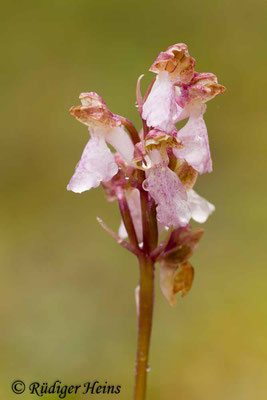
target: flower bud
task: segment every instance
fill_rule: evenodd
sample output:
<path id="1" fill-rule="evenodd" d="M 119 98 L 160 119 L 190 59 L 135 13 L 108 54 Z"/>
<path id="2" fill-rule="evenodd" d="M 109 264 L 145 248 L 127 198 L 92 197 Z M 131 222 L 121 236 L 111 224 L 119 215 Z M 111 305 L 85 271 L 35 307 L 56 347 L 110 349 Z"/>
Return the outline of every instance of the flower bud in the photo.
<path id="1" fill-rule="evenodd" d="M 182 297 L 186 295 L 191 288 L 193 282 L 194 274 L 194 270 L 189 261 L 179 265 L 175 268 L 171 266 L 164 262 L 161 262 L 159 270 L 159 275 L 160 287 L 163 294 L 168 301 L 171 306 L 175 306 L 177 302 L 175 295 L 180 292 Z"/>

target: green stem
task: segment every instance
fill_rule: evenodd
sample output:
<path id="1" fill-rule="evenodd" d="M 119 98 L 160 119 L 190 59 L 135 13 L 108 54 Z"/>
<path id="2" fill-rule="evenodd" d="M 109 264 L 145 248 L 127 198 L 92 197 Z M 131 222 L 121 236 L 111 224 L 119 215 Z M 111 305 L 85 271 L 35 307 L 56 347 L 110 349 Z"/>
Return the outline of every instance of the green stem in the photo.
<path id="1" fill-rule="evenodd" d="M 148 364 L 150 343 L 152 324 L 154 297 L 154 263 L 148 256 L 143 255 L 139 258 L 140 268 L 140 281 L 139 304 L 138 327 L 138 343 L 136 365 L 136 376 L 135 385 L 134 400 L 145 400 L 146 392 L 147 374 L 149 366 Z"/>

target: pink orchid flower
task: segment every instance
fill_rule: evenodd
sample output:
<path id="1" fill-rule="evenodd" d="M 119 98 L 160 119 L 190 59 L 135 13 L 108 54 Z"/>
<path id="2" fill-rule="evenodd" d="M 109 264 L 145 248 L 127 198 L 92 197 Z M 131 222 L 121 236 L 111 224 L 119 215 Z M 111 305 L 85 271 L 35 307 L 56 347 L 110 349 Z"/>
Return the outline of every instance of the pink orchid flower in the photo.
<path id="1" fill-rule="evenodd" d="M 194 269 L 189 260 L 193 254 L 204 232 L 201 228 L 193 231 L 189 225 L 191 219 L 203 224 L 216 207 L 195 192 L 193 188 L 199 174 L 213 171 L 207 129 L 203 117 L 207 107 L 206 103 L 226 89 L 218 83 L 215 75 L 208 73 L 195 73 L 195 61 L 190 55 L 186 45 L 180 43 L 169 47 L 165 52 L 161 52 L 150 68 L 158 76 L 151 82 L 143 100 L 140 87 L 141 76 L 137 84 L 136 98 L 143 128 L 139 133 L 130 121 L 111 112 L 101 97 L 93 92 L 80 94 L 81 105 L 70 109 L 70 114 L 87 126 L 91 137 L 85 148 L 66 189 L 79 193 L 98 187 L 101 183 L 108 201 L 117 201 L 122 219 L 118 235 L 109 228 L 98 218 L 99 223 L 121 246 L 137 256 L 140 268 L 140 280 L 138 288 L 135 292 L 138 320 L 138 343 L 134 400 L 145 400 L 146 380 L 153 311 L 155 264 L 159 263 L 158 273 L 161 291 L 172 307 L 176 304 L 176 294 L 183 296 L 191 289 L 194 277 Z M 187 119 L 185 126 L 178 131 L 176 123 Z M 159 236 L 165 231 L 166 235 L 160 243 Z"/>
<path id="2" fill-rule="evenodd" d="M 190 82 L 194 74 L 194 70 L 195 60 L 189 55 L 187 45 L 180 43 L 170 47 L 164 52 L 159 53 L 157 58 L 150 68 L 150 71 L 157 74 L 156 80 L 143 106 L 142 118 L 146 120 L 147 127 L 153 127 L 171 134 L 176 132 L 175 122 L 178 118 L 182 110 L 176 101 L 175 84 L 186 84 Z"/>
<path id="3" fill-rule="evenodd" d="M 81 158 L 76 167 L 75 172 L 68 185 L 67 189 L 76 193 L 81 193 L 92 188 L 98 187 L 100 183 L 109 181 L 118 171 L 118 167 L 115 161 L 113 154 L 106 144 L 107 142 L 118 151 L 126 162 L 131 162 L 133 155 L 133 145 L 129 137 L 124 130 L 120 117 L 112 113 L 107 107 L 103 99 L 92 91 L 91 93 L 83 93 L 79 96 L 83 105 L 71 108 L 70 113 L 79 121 L 88 126 L 88 130 L 91 135 L 91 138 L 85 147 Z"/>

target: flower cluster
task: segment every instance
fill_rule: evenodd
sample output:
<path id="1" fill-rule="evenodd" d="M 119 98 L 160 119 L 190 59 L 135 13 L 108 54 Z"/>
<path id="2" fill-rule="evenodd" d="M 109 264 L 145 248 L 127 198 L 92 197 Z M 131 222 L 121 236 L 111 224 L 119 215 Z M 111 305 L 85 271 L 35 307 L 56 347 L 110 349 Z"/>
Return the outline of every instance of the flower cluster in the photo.
<path id="1" fill-rule="evenodd" d="M 214 210 L 214 206 L 196 193 L 193 189 L 197 176 L 213 170 L 206 125 L 203 117 L 206 110 L 206 103 L 217 95 L 224 92 L 225 88 L 217 82 L 216 76 L 210 73 L 199 73 L 195 71 L 195 60 L 190 55 L 186 45 L 179 43 L 160 53 L 149 70 L 157 75 L 152 81 L 144 97 L 142 97 L 140 87 L 141 76 L 137 84 L 137 104 L 143 126 L 139 134 L 132 123 L 126 119 L 111 112 L 102 98 L 94 92 L 80 94 L 81 105 L 70 108 L 70 114 L 87 126 L 91 137 L 84 150 L 67 188 L 76 193 L 81 193 L 102 184 L 109 201 L 118 199 L 122 217 L 122 222 L 118 232 L 122 241 L 128 236 L 131 245 L 141 251 L 147 238 L 144 226 L 144 209 L 142 209 L 142 196 L 146 196 L 148 202 L 155 205 L 158 233 L 169 230 L 169 239 L 160 247 L 160 251 L 153 250 L 158 257 L 154 260 L 161 261 L 160 280 L 163 293 L 173 305 L 174 294 L 179 291 L 185 293 L 191 286 L 193 275 L 188 259 L 201 236 L 200 231 L 191 232 L 187 223 L 192 219 L 202 224 Z M 186 119 L 185 124 L 179 131 L 175 124 Z M 189 251 L 184 251 L 185 246 Z"/>

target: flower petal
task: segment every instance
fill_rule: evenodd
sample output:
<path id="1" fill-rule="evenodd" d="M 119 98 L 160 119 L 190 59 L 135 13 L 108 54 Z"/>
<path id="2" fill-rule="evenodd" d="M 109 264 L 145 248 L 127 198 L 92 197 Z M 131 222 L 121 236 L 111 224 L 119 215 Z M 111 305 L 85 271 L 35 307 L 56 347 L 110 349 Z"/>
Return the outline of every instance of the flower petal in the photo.
<path id="1" fill-rule="evenodd" d="M 202 236 L 203 236 L 204 230 L 202 229 L 191 230 L 188 224 L 186 227 L 180 227 L 172 231 L 171 235 L 167 244 L 161 254 L 159 259 L 162 259 L 170 266 L 174 267 L 187 261 L 193 254 Z"/>
<path id="2" fill-rule="evenodd" d="M 219 94 L 224 93 L 225 89 L 226 90 L 224 86 L 219 84 L 217 78 L 214 74 L 210 73 L 199 73 L 195 72 L 193 77 L 191 81 L 188 85 L 181 85 L 179 82 L 175 83 L 175 97 L 177 103 L 183 110 L 178 117 L 176 121 L 177 122 L 187 117 L 186 115 L 189 110 L 187 106 L 197 102 L 203 104 L 207 102 L 212 99 Z"/>
<path id="3" fill-rule="evenodd" d="M 148 191 L 155 201 L 157 205 L 157 220 L 167 226 L 184 226 L 189 222 L 191 215 L 189 207 L 187 203 L 187 196 L 185 188 L 175 173 L 165 165 L 161 164 L 157 164 L 147 172 L 147 178 L 143 183 L 143 188 Z"/>
<path id="4" fill-rule="evenodd" d="M 95 92 L 84 92 L 80 94 L 79 98 L 83 106 L 94 107 L 102 106 L 106 106 L 104 99 Z"/>
<path id="5" fill-rule="evenodd" d="M 159 269 L 159 275 L 160 287 L 163 294 L 168 301 L 171 306 L 175 306 L 177 302 L 175 295 L 180 292 L 182 297 L 185 296 L 190 289 L 192 285 L 194 276 L 194 270 L 190 263 L 186 262 L 180 265 L 178 264 L 176 268 L 169 266 L 166 262 L 161 262 Z"/>
<path id="6" fill-rule="evenodd" d="M 71 107 L 69 113 L 73 116 L 80 122 L 88 126 L 91 130 L 96 126 L 109 127 L 113 127 L 120 126 L 121 124 L 120 118 L 109 110 L 104 101 L 97 93 L 93 92 L 87 93 L 81 93 L 79 97 L 81 101 L 82 105 Z"/>
<path id="7" fill-rule="evenodd" d="M 223 85 L 219 84 L 216 75 L 209 73 L 195 73 L 193 78 L 188 88 L 188 93 L 190 101 L 197 99 L 201 99 L 204 103 L 212 99 L 219 94 L 224 93 L 226 89 Z"/>
<path id="8" fill-rule="evenodd" d="M 161 52 L 150 68 L 151 72 L 159 73 L 161 71 L 167 71 L 173 81 L 185 84 L 189 83 L 193 77 L 194 73 L 195 60 L 190 55 L 188 51 L 188 47 L 183 43 L 178 43 L 167 48 L 166 52 Z"/>
<path id="9" fill-rule="evenodd" d="M 180 149 L 172 149 L 176 157 L 181 159 L 185 159 L 189 165 L 190 165 L 197 171 L 201 174 L 212 171 L 212 161 L 210 153 L 209 143 L 206 125 L 203 117 L 203 113 L 191 113 L 188 121 L 184 127 L 179 131 L 177 137 L 182 143 L 184 147 Z"/>
<path id="10" fill-rule="evenodd" d="M 142 117 L 146 120 L 147 126 L 156 128 L 168 133 L 172 133 L 176 132 L 176 128 L 174 122 L 174 120 L 178 118 L 178 115 L 180 111 L 180 107 L 176 104 L 175 97 L 175 90 L 173 84 L 169 78 L 169 75 L 167 71 L 164 71 L 159 73 L 150 93 L 148 97 L 143 106 L 143 110 Z"/>
<path id="11" fill-rule="evenodd" d="M 208 219 L 209 215 L 215 211 L 215 206 L 202 197 L 197 194 L 193 189 L 192 189 L 187 192 L 189 205 L 192 215 L 192 217 L 196 222 L 203 223 Z"/>
<path id="12" fill-rule="evenodd" d="M 111 128 L 105 137 L 106 141 L 114 147 L 120 154 L 127 163 L 130 164 L 133 159 L 134 147 L 133 143 L 128 135 L 122 127 L 118 126 L 118 127 Z"/>
<path id="13" fill-rule="evenodd" d="M 132 162 L 133 156 L 134 146 L 130 138 L 122 126 L 122 117 L 120 117 L 109 110 L 104 101 L 97 93 L 93 92 L 81 93 L 80 98 L 82 105 L 70 108 L 70 114 L 82 123 L 88 126 L 91 135 L 104 137 L 106 141 L 110 144 L 120 153 L 127 163 Z"/>
<path id="14" fill-rule="evenodd" d="M 81 158 L 76 167 L 75 172 L 70 181 L 66 189 L 77 193 L 81 193 L 94 187 L 94 188 L 98 187 L 101 181 L 109 181 L 118 171 L 118 166 L 117 166 L 113 155 L 107 146 L 103 137 L 99 136 L 93 136 L 86 145 Z"/>

